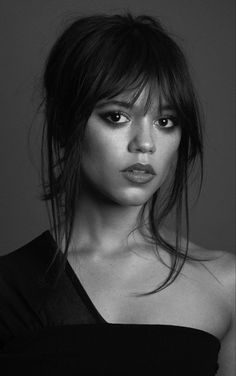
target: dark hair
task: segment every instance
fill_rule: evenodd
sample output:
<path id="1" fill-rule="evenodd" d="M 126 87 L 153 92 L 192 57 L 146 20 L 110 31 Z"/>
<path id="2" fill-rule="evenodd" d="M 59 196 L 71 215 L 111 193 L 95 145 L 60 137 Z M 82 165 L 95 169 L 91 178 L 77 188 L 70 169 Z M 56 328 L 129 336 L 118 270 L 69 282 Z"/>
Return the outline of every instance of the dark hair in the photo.
<path id="1" fill-rule="evenodd" d="M 147 107 L 153 95 L 157 95 L 157 87 L 160 100 L 164 98 L 176 110 L 181 128 L 181 137 L 175 171 L 167 187 L 161 186 L 143 206 L 138 217 L 138 225 L 147 229 L 146 238 L 156 246 L 157 254 L 159 245 L 171 254 L 172 263 L 168 277 L 156 290 L 136 296 L 148 295 L 159 291 L 174 281 L 180 272 L 186 259 L 192 259 L 188 254 L 189 223 L 188 210 L 188 185 L 189 175 L 196 161 L 200 162 L 200 180 L 199 193 L 201 188 L 203 172 L 202 132 L 198 104 L 186 60 L 180 48 L 155 18 L 145 15 L 133 16 L 129 13 L 124 15 L 95 15 L 77 19 L 60 36 L 53 47 L 46 62 L 43 84 L 44 90 L 42 105 L 44 106 L 45 120 L 42 141 L 42 180 L 43 192 L 42 199 L 51 203 L 51 225 L 54 229 L 59 251 L 64 234 L 66 245 L 60 271 L 61 272 L 65 266 L 73 225 L 76 193 L 80 190 L 80 169 L 83 141 L 87 121 L 97 102 L 102 99 L 113 97 L 127 90 L 132 90 L 134 102 L 145 87 L 149 88 Z M 171 244 L 160 233 L 160 226 L 174 209 L 176 224 L 176 235 L 175 244 Z M 186 232 L 187 242 L 184 248 L 179 244 L 182 231 L 183 209 L 185 210 Z M 150 204 L 148 227 L 143 220 L 143 215 L 147 204 Z M 46 144 L 47 170 L 45 166 L 45 146 Z"/>

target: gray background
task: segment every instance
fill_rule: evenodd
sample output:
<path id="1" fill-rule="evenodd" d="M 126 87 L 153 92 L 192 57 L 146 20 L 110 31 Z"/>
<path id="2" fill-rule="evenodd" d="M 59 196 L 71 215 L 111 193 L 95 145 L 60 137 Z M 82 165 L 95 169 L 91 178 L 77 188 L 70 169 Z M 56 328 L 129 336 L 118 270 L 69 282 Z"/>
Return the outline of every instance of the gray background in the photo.
<path id="1" fill-rule="evenodd" d="M 42 118 L 34 116 L 39 100 L 38 90 L 44 60 L 58 33 L 64 28 L 67 19 L 77 14 L 82 15 L 95 12 L 117 12 L 128 9 L 136 14 L 145 13 L 159 17 L 168 30 L 175 35 L 178 43 L 183 47 L 189 61 L 194 80 L 202 103 L 206 121 L 206 171 L 203 190 L 197 205 L 191 210 L 191 240 L 210 249 L 221 249 L 234 252 L 235 246 L 235 80 L 235 0 L 148 0 L 143 1 L 67 0 L 6 0 L 1 2 L 0 17 L 1 58 L 0 81 L 1 99 L 0 103 L 1 125 L 0 151 L 1 155 L 0 214 L 0 253 L 5 254 L 21 246 L 48 228 L 48 220 L 44 204 L 38 199 L 39 191 L 39 150 Z M 31 138 L 31 150 L 30 154 L 27 145 L 27 135 L 31 126 L 33 127 Z"/>

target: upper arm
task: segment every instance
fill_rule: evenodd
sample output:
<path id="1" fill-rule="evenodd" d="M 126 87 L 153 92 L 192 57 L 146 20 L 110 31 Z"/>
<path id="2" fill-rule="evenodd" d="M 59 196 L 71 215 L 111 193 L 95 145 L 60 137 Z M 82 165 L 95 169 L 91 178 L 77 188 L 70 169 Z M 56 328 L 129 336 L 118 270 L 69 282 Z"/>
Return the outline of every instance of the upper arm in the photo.
<path id="1" fill-rule="evenodd" d="M 235 376 L 236 372 L 236 361 L 235 356 L 236 352 L 235 331 L 236 333 L 235 319 L 234 319 L 227 333 L 223 339 L 221 343 L 221 348 L 219 354 L 219 369 L 217 373 L 217 376 Z"/>
<path id="2" fill-rule="evenodd" d="M 235 376 L 236 374 L 236 326 L 235 319 L 236 315 L 235 308 L 235 258 L 232 254 L 228 254 L 224 256 L 224 271 L 221 276 L 221 280 L 225 290 L 226 303 L 229 306 L 231 314 L 231 321 L 227 332 L 223 338 L 221 342 L 221 348 L 219 354 L 219 368 L 217 376 Z"/>

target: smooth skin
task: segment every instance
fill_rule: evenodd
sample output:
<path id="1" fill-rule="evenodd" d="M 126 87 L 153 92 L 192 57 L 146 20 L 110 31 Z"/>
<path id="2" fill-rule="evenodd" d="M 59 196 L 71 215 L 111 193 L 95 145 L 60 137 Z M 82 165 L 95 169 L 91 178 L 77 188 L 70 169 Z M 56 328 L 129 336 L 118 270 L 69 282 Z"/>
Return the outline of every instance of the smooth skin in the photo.
<path id="1" fill-rule="evenodd" d="M 137 216 L 142 206 L 164 182 L 168 175 L 172 173 L 174 168 L 181 136 L 181 131 L 175 112 L 167 106 L 160 111 L 158 100 L 153 98 L 151 107 L 145 112 L 147 90 L 144 90 L 131 108 L 129 104 L 130 93 L 125 93 L 116 97 L 112 101 L 104 101 L 97 104 L 88 121 L 86 130 L 82 168 L 83 176 L 82 189 L 77 198 L 76 214 L 68 260 L 81 282 L 97 310 L 106 321 L 112 323 L 161 324 L 188 326 L 209 332 L 221 340 L 221 349 L 219 359 L 220 368 L 218 376 L 235 376 L 235 370 L 235 260 L 232 254 L 220 251 L 208 251 L 190 242 L 190 252 L 193 256 L 205 258 L 210 256 L 213 260 L 193 263 L 187 261 L 182 272 L 174 283 L 160 292 L 141 298 L 131 296 L 132 292 L 151 291 L 161 283 L 169 273 L 168 268 L 153 254 L 153 246 L 146 241 L 138 230 L 127 240 L 128 233 L 134 228 Z M 156 172 L 154 179 L 148 183 L 141 185 L 127 181 L 120 171 L 137 162 L 151 164 Z M 163 228 L 162 232 L 166 239 L 174 244 L 174 234 Z M 166 264 L 170 264 L 170 257 L 164 250 L 158 249 Z"/>

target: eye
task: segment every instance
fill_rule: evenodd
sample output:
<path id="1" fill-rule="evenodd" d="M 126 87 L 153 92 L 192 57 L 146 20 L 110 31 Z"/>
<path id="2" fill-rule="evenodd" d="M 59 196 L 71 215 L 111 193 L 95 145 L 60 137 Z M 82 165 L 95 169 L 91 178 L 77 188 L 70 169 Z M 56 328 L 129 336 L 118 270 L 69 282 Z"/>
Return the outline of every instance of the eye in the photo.
<path id="1" fill-rule="evenodd" d="M 129 121 L 129 118 L 125 115 L 119 111 L 111 111 L 113 112 L 108 112 L 102 115 L 102 117 L 110 123 L 115 124 L 123 124 Z"/>
<path id="2" fill-rule="evenodd" d="M 171 128 L 176 126 L 177 124 L 177 118 L 173 116 L 165 116 L 167 117 L 162 117 L 158 119 L 155 123 L 157 123 L 158 126 L 162 128 Z"/>

